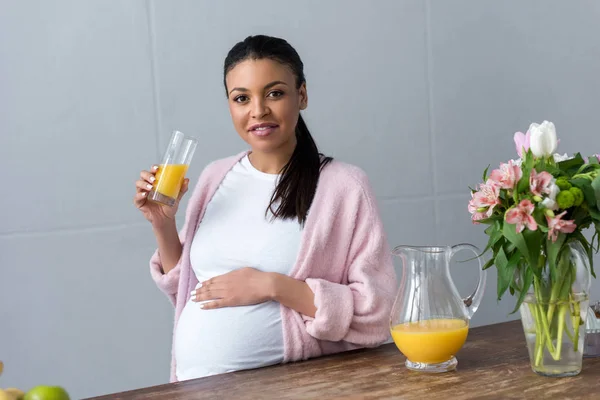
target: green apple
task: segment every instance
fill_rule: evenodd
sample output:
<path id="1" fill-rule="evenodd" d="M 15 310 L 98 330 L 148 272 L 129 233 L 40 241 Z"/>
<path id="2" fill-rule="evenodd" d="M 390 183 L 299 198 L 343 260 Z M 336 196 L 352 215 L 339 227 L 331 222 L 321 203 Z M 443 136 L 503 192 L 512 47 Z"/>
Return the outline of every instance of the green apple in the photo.
<path id="1" fill-rule="evenodd" d="M 26 393 L 23 400 L 71 400 L 66 390 L 61 387 L 57 386 L 47 386 L 41 385 L 33 388 Z"/>

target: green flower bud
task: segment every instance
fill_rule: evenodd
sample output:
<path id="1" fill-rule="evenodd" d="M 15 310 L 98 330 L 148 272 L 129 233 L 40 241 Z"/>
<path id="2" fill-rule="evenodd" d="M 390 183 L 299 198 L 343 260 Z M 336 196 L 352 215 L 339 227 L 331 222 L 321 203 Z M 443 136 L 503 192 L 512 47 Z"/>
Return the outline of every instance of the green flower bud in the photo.
<path id="1" fill-rule="evenodd" d="M 559 192 L 557 196 L 556 197 L 556 201 L 560 209 L 567 209 L 573 206 L 574 202 L 574 197 L 572 193 L 568 190 L 564 190 L 564 191 Z"/>
<path id="2" fill-rule="evenodd" d="M 572 186 L 569 182 L 567 178 L 563 177 L 561 177 L 556 180 L 556 184 L 560 189 L 561 190 L 569 190 Z"/>
<path id="3" fill-rule="evenodd" d="M 569 192 L 573 195 L 574 199 L 574 204 L 575 206 L 579 206 L 583 203 L 584 197 L 582 190 L 576 187 L 570 187 Z"/>
<path id="4" fill-rule="evenodd" d="M 477 212 L 481 213 L 487 211 L 488 207 L 481 207 L 477 209 Z"/>
<path id="5" fill-rule="evenodd" d="M 553 211 L 549 209 L 545 209 L 544 211 L 545 215 L 549 217 L 550 218 L 554 218 L 555 216 L 554 212 Z"/>
<path id="6" fill-rule="evenodd" d="M 543 199 L 539 196 L 535 195 L 534 197 L 533 195 L 533 200 L 536 202 L 541 202 L 542 200 Z"/>

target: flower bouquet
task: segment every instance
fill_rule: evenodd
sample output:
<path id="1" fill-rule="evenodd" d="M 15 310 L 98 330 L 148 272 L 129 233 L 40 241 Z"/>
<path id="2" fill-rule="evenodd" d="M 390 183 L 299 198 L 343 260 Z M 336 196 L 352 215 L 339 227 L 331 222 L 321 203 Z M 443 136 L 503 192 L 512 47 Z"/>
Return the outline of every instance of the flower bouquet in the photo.
<path id="1" fill-rule="evenodd" d="M 542 375 L 553 376 L 569 376 L 578 374 L 581 370 L 586 315 L 588 311 L 591 276 L 595 276 L 593 268 L 593 253 L 598 251 L 600 244 L 600 155 L 583 158 L 580 153 L 570 156 L 555 153 L 558 144 L 554 124 L 545 120 L 542 124 L 532 124 L 526 134 L 517 131 L 514 138 L 519 158 L 502 164 L 488 175 L 488 168 L 483 175 L 483 182 L 474 189 L 468 207 L 473 223 L 489 225 L 485 231 L 489 240 L 484 252 L 491 251 L 493 255 L 483 268 L 496 266 L 498 275 L 497 286 L 498 301 L 508 291 L 518 298 L 513 312 L 520 311 L 533 371 Z M 589 227 L 595 232 L 590 242 L 582 233 Z"/>

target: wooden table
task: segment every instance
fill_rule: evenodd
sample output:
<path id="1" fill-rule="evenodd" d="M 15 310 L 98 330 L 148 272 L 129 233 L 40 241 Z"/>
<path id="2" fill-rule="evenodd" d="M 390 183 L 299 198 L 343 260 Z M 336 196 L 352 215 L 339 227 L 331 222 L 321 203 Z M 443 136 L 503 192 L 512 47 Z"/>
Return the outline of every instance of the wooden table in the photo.
<path id="1" fill-rule="evenodd" d="M 470 330 L 467 342 L 457 356 L 459 362 L 457 371 L 441 374 L 425 374 L 407 370 L 404 365 L 405 359 L 393 344 L 387 344 L 375 349 L 358 350 L 302 362 L 226 374 L 171 384 L 162 385 L 95 398 L 100 399 L 284 399 L 423 399 L 427 400 L 442 399 L 600 399 L 600 358 L 584 359 L 583 370 L 579 376 L 567 378 L 549 378 L 536 375 L 531 371 L 520 320 L 477 328 Z"/>

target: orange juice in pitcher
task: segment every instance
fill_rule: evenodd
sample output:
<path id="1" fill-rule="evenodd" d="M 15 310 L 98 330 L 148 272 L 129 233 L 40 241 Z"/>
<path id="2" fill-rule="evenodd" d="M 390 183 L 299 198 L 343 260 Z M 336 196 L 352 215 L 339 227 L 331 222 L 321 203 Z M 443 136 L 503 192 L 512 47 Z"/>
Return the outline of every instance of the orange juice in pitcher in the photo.
<path id="1" fill-rule="evenodd" d="M 391 334 L 394 341 L 399 350 L 410 360 L 418 363 L 433 364 L 442 363 L 451 359 L 463 346 L 467 338 L 469 326 L 467 322 L 461 319 L 430 319 L 417 322 L 410 322 L 396 325 L 391 328 Z"/>

